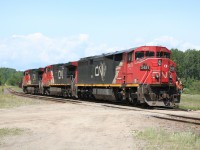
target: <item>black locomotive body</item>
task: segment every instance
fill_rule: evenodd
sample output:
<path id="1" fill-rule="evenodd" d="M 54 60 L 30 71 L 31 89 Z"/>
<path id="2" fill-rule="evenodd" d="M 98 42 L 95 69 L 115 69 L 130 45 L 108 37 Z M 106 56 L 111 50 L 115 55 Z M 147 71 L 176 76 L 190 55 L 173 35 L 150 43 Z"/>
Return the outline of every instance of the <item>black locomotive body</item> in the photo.
<path id="1" fill-rule="evenodd" d="M 76 84 L 78 88 L 78 97 L 87 99 L 88 98 L 104 99 L 108 100 L 115 101 L 119 100 L 122 96 L 121 95 L 122 88 L 121 87 L 121 83 L 123 82 L 117 82 L 119 71 L 122 68 L 123 64 L 123 51 L 119 52 L 111 53 L 105 55 L 101 55 L 92 57 L 84 58 L 79 61 L 78 62 L 78 83 Z"/>
<path id="2" fill-rule="evenodd" d="M 114 52 L 116 53 L 111 53 L 109 54 L 96 56 L 92 57 L 84 58 L 79 61 L 78 62 L 78 84 L 94 84 L 92 85 L 101 84 L 113 84 L 117 83 L 115 81 L 116 72 L 118 68 L 118 67 L 122 66 L 123 54 L 123 52 L 117 53 L 119 52 Z"/>

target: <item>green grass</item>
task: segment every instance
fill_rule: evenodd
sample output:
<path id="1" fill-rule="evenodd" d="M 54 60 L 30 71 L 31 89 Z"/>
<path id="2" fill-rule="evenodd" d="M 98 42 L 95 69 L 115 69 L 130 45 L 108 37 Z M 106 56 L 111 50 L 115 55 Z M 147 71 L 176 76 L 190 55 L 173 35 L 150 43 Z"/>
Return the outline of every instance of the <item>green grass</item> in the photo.
<path id="1" fill-rule="evenodd" d="M 8 136 L 13 136 L 20 135 L 24 133 L 24 130 L 23 130 L 19 128 L 0 128 L 0 138 L 2 138 Z"/>
<path id="2" fill-rule="evenodd" d="M 9 87 L 18 92 L 23 92 L 23 89 L 17 86 L 9 86 Z"/>
<path id="3" fill-rule="evenodd" d="M 171 133 L 164 130 L 163 130 L 148 128 L 147 130 L 141 131 L 135 133 L 134 136 L 145 142 L 145 145 L 143 145 L 143 148 L 151 150 L 157 149 L 166 150 L 170 149 L 183 150 L 189 150 L 193 149 L 194 150 L 198 150 L 200 147 L 200 136 L 195 134 L 191 132 L 182 132 L 174 133 L 176 132 Z"/>
<path id="4" fill-rule="evenodd" d="M 0 109 L 5 108 L 10 108 L 22 106 L 29 105 L 40 104 L 43 102 L 38 100 L 26 98 L 20 97 L 15 96 L 8 93 L 9 92 L 4 93 L 5 89 L 6 88 L 1 86 L 0 89 Z"/>
<path id="5" fill-rule="evenodd" d="M 196 110 L 200 110 L 200 95 L 194 95 L 186 94 L 182 94 L 181 97 L 181 99 L 179 107 L 185 109 Z"/>
<path id="6" fill-rule="evenodd" d="M 4 86 L 0 86 L 0 94 L 3 94 L 4 92 Z"/>

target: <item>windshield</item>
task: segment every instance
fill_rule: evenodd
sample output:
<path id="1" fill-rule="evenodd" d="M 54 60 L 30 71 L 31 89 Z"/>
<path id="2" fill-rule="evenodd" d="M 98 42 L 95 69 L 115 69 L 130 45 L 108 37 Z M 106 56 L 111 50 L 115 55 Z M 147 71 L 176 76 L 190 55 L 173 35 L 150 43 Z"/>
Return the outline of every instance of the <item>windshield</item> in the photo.
<path id="1" fill-rule="evenodd" d="M 157 58 L 170 58 L 170 53 L 166 52 L 157 52 L 156 54 Z"/>
<path id="2" fill-rule="evenodd" d="M 148 51 L 144 52 L 145 51 L 138 51 L 140 52 L 136 52 L 135 55 L 135 60 L 138 60 L 145 57 L 147 58 L 150 57 L 154 57 L 155 55 L 156 54 L 152 51 Z"/>
<path id="3" fill-rule="evenodd" d="M 154 57 L 154 52 L 152 51 L 146 51 L 146 57 Z"/>

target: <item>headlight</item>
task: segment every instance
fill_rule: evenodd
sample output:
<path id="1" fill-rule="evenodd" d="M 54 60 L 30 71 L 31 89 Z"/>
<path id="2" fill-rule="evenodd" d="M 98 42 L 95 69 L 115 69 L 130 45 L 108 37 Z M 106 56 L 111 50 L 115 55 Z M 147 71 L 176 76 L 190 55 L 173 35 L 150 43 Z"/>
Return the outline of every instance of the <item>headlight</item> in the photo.
<path id="1" fill-rule="evenodd" d="M 170 71 L 175 71 L 175 68 L 172 64 L 170 67 Z"/>

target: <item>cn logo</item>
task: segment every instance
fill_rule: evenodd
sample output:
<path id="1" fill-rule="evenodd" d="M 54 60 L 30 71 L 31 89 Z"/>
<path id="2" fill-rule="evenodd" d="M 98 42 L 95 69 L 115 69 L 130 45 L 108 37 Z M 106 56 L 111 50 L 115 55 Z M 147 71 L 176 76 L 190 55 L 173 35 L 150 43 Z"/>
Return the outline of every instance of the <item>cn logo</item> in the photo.
<path id="1" fill-rule="evenodd" d="M 168 77 L 168 72 L 162 72 L 161 74 L 160 76 L 160 72 L 156 71 L 152 72 L 152 74 L 153 78 L 155 75 L 159 75 L 159 77 L 162 75 L 163 78 L 167 79 Z"/>
<path id="2" fill-rule="evenodd" d="M 95 76 L 98 77 L 96 76 L 101 76 L 102 81 L 106 80 L 105 79 L 105 76 L 107 68 L 104 62 L 103 63 L 101 62 L 99 66 L 98 64 L 95 68 Z"/>

